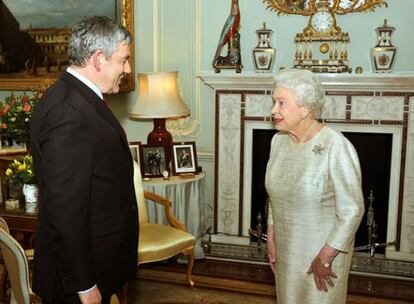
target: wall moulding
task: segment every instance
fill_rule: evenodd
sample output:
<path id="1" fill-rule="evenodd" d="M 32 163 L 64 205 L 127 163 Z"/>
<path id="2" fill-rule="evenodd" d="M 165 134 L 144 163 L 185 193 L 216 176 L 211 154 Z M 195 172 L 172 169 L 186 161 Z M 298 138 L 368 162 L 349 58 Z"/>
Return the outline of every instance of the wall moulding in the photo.
<path id="1" fill-rule="evenodd" d="M 154 0 L 152 3 L 153 34 L 152 39 L 152 66 L 153 72 L 164 71 L 179 71 L 178 85 L 180 89 L 183 99 L 191 111 L 191 115 L 187 118 L 167 121 L 167 128 L 174 137 L 187 137 L 194 138 L 198 137 L 200 131 L 201 121 L 200 81 L 196 77 L 196 71 L 199 71 L 201 56 L 201 0 L 188 0 L 182 1 L 178 4 L 168 0 Z M 176 10 L 181 10 L 181 16 L 186 17 L 176 21 Z M 175 26 L 171 27 L 171 20 L 175 20 Z M 180 43 L 180 47 L 177 49 L 177 41 L 186 43 Z M 183 62 L 183 58 L 192 58 Z M 178 64 L 171 64 L 175 62 L 180 62 L 179 66 Z M 176 39 L 171 39 L 172 34 Z M 170 8 L 175 5 L 174 9 Z"/>

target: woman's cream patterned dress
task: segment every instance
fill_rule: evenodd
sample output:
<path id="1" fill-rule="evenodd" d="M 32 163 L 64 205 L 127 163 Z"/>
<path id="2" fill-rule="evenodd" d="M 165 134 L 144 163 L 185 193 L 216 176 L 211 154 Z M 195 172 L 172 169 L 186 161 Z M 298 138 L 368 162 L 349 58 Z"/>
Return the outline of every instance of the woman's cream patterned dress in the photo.
<path id="1" fill-rule="evenodd" d="M 271 201 L 269 216 L 269 222 L 274 224 L 276 252 L 276 272 L 277 304 L 339 304 L 346 303 L 347 283 L 353 250 L 354 237 L 363 215 L 364 208 L 359 161 L 353 145 L 341 134 L 325 126 L 310 141 L 300 144 L 294 144 L 286 133 L 280 132 L 273 137 L 270 155 L 266 175 L 266 188 Z M 318 291 L 313 280 L 313 275 L 306 274 L 314 258 L 325 243 L 341 251 L 332 263 L 333 271 L 339 278 L 334 279 L 335 287 L 330 287 L 328 292 Z"/>

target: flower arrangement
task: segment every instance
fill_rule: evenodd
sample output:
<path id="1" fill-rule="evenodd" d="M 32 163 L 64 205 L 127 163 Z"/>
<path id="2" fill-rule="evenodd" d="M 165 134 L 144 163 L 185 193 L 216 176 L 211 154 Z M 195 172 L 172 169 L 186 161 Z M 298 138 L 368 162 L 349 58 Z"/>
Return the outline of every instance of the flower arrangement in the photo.
<path id="1" fill-rule="evenodd" d="M 5 173 L 7 181 L 16 185 L 31 184 L 36 184 L 36 178 L 34 173 L 33 164 L 33 159 L 31 155 L 26 155 L 21 161 L 17 160 L 14 160 L 7 169 Z"/>
<path id="2" fill-rule="evenodd" d="M 36 93 L 31 95 L 24 94 L 20 95 L 11 94 L 10 96 L 5 97 L 4 101 L 0 101 L 0 114 L 1 124 L 0 133 L 1 137 L 8 145 L 12 145 L 13 140 L 17 143 L 23 144 L 29 142 L 30 136 L 30 122 L 35 105 L 40 98 L 40 94 Z"/>

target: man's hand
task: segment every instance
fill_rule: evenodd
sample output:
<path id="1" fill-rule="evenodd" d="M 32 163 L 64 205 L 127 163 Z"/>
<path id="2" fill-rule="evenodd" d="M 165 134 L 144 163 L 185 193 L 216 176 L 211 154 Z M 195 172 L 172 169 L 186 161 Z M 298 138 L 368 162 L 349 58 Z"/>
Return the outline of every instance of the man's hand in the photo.
<path id="1" fill-rule="evenodd" d="M 102 299 L 100 292 L 98 288 L 99 287 L 94 287 L 94 288 L 87 292 L 83 293 L 79 293 L 78 295 L 82 304 L 100 304 Z"/>
<path id="2" fill-rule="evenodd" d="M 311 274 L 313 273 L 315 285 L 319 291 L 323 291 L 327 292 L 328 288 L 327 284 L 332 287 L 334 287 L 333 279 L 338 277 L 336 275 L 332 270 L 332 263 L 334 259 L 339 252 L 339 251 L 334 248 L 329 246 L 330 245 L 325 245 L 320 251 L 318 255 L 314 259 L 311 264 L 306 274 Z"/>
<path id="3" fill-rule="evenodd" d="M 275 272 L 276 254 L 275 249 L 274 230 L 274 229 L 272 224 L 268 224 L 267 229 L 267 252 L 270 266 L 273 272 L 274 274 Z"/>

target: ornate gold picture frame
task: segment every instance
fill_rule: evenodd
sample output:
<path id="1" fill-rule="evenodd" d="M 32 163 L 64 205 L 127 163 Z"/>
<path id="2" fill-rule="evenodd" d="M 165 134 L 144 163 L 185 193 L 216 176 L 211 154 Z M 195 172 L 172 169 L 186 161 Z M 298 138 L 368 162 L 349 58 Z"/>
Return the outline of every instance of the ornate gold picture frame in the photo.
<path id="1" fill-rule="evenodd" d="M 0 41 L 0 68 L 0 90 L 15 90 L 19 91 L 30 90 L 38 90 L 43 87 L 47 87 L 59 77 L 60 72 L 64 72 L 64 67 L 56 68 L 60 65 L 55 58 L 51 70 L 55 69 L 56 73 L 45 73 L 42 75 L 29 69 L 30 58 L 26 59 L 24 67 L 19 72 L 7 72 L 11 68 L 6 66 L 7 62 L 5 57 L 13 55 L 13 50 L 6 50 L 4 41 Z M 121 24 L 129 30 L 132 36 L 132 42 L 130 46 L 131 54 L 130 62 L 131 68 L 131 74 L 125 78 L 121 86 L 121 91 L 126 92 L 134 90 L 135 85 L 134 76 L 135 72 L 134 51 L 134 0 L 104 0 L 109 2 L 109 4 L 114 7 L 114 15 L 108 17 L 117 18 Z M 13 31 L 17 33 L 22 32 L 25 40 L 31 40 L 35 46 L 34 39 L 28 38 L 27 32 L 19 30 L 19 23 L 13 15 L 12 11 L 4 5 L 0 7 L 0 13 L 7 13 L 9 22 L 0 25 L 6 27 L 9 25 L 12 29 L 4 31 L 9 33 Z M 50 3 L 47 5 L 56 5 L 56 7 L 50 7 L 50 12 L 45 11 L 43 16 L 47 17 L 48 13 L 53 14 L 56 8 L 62 5 L 60 1 L 41 0 L 40 2 L 44 1 L 43 5 Z M 46 69 L 48 64 L 46 60 L 38 64 L 42 69 Z M 97 11 L 91 13 L 84 11 L 89 15 L 100 14 L 97 7 Z M 54 26 L 52 23 L 49 30 L 52 32 Z M 36 3 L 36 5 L 42 5 L 42 3 Z M 65 34 L 60 37 L 68 37 Z M 0 37 L 3 40 L 8 38 Z M 40 39 L 50 39 L 46 37 Z M 66 30 L 64 29 L 54 29 L 57 30 Z M 50 47 L 53 47 L 51 42 Z"/>

